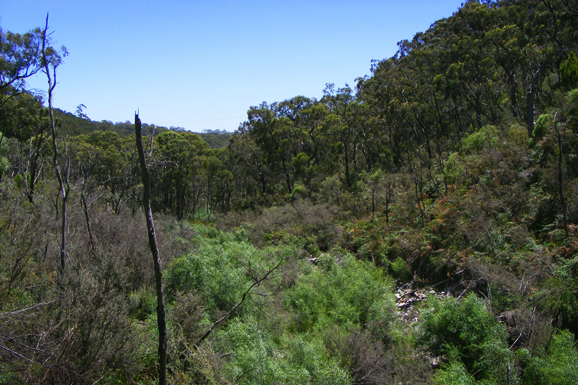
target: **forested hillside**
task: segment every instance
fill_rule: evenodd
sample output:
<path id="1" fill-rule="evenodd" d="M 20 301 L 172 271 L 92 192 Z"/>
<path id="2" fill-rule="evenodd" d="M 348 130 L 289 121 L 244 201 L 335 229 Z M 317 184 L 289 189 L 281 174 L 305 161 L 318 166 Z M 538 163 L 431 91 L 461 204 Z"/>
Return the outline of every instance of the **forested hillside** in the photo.
<path id="1" fill-rule="evenodd" d="M 237 132 L 206 131 L 200 134 L 143 123 L 144 149 L 151 181 L 151 202 L 161 258 L 168 331 L 168 384 L 578 384 L 578 4 L 575 0 L 468 1 L 449 18 L 436 21 L 429 29 L 399 43 L 395 56 L 371 64 L 371 74 L 341 88 L 328 83 L 320 100 L 299 96 L 250 107 Z M 53 49 L 45 28 L 22 34 L 0 31 L 0 384 L 31 384 L 158 383 L 157 295 L 143 212 L 144 184 L 135 144 L 134 123 L 92 122 L 79 107 L 76 115 L 51 108 L 51 91 L 44 99 L 27 91 L 25 80 L 34 73 L 56 74 L 66 51 Z"/>

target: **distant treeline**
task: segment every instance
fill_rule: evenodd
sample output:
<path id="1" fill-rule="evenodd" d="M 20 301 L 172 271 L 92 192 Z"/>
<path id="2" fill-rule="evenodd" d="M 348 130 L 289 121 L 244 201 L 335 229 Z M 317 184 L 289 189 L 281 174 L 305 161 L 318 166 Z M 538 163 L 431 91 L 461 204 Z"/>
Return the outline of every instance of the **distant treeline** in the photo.
<path id="1" fill-rule="evenodd" d="M 570 124 L 574 117 L 565 110 L 567 93 L 578 85 L 578 60 L 575 53 L 578 47 L 578 14 L 568 1 L 502 1 L 486 2 L 468 1 L 451 17 L 437 21 L 426 31 L 398 43 L 399 50 L 393 57 L 373 63 L 371 76 L 359 78 L 355 87 L 336 88 L 328 83 L 321 100 L 299 96 L 284 101 L 250 107 L 247 119 L 236 132 L 210 131 L 194 134 L 180 129 L 143 124 L 144 135 L 155 135 L 152 167 L 159 167 L 155 209 L 182 217 L 196 214 L 200 207 L 223 212 L 269 205 L 302 196 L 315 200 L 330 200 L 353 213 L 360 214 L 369 208 L 362 196 L 389 173 L 403 172 L 410 174 L 418 202 L 423 196 L 440 197 L 446 192 L 451 181 L 446 166 L 463 147 L 462 139 L 486 127 L 495 127 L 497 133 L 520 132 L 536 143 L 535 127 L 541 115 L 556 115 L 557 122 Z M 70 135 L 69 143 L 86 141 L 97 152 L 112 146 L 121 150 L 118 140 L 127 142 L 123 151 L 131 152 L 132 123 L 95 122 L 64 112 L 58 112 L 60 139 Z M 575 149 L 567 146 L 568 174 L 578 175 L 578 163 L 572 153 Z M 133 188 L 124 176 L 122 181 L 114 182 L 115 190 Z M 22 139 L 46 134 L 40 125 Z M 11 161 L 11 174 L 24 172 L 17 161 Z M 372 198 L 371 207 L 379 206 L 387 200 L 385 196 Z M 122 174 L 130 175 L 134 170 L 134 164 L 128 162 Z M 91 142 L 95 136 L 111 137 L 111 141 Z M 10 136 L 10 125 L 22 123 L 3 124 L 6 136 Z M 97 131 L 116 133 L 119 137 L 101 134 Z M 9 114 L 11 103 L 2 109 Z M 117 168 L 125 163 L 113 162 Z"/>
<path id="2" fill-rule="evenodd" d="M 100 121 L 94 121 L 89 119 L 86 115 L 80 116 L 62 110 L 56 109 L 55 114 L 60 121 L 60 133 L 63 135 L 74 135 L 87 134 L 96 131 L 111 131 L 116 132 L 122 136 L 130 136 L 134 135 L 134 124 L 129 121 L 112 123 L 114 122 L 106 120 Z M 232 133 L 222 130 L 206 130 L 197 134 L 204 140 L 205 140 L 211 149 L 217 149 L 226 146 Z M 145 123 L 142 125 L 143 135 L 157 135 L 168 130 L 180 132 L 186 131 L 184 128 L 171 126 L 170 128 Z"/>

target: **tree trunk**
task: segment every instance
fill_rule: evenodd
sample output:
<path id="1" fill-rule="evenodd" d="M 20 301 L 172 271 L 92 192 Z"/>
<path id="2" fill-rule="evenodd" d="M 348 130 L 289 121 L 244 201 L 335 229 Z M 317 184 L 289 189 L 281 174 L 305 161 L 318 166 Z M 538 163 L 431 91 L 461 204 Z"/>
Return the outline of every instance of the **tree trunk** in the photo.
<path id="1" fill-rule="evenodd" d="M 56 85 L 56 70 L 57 64 L 52 63 L 47 55 L 48 31 L 48 14 L 42 36 L 42 65 L 48 81 L 48 100 L 50 124 L 52 136 L 52 142 L 54 154 L 53 157 L 53 163 L 59 184 L 60 190 L 59 194 L 62 198 L 61 236 L 60 253 L 60 262 L 58 280 L 58 287 L 60 294 L 60 312 L 62 313 L 64 290 L 64 278 L 66 258 L 67 254 L 66 249 L 67 209 L 67 202 L 70 188 L 69 183 L 69 158 L 66 156 L 66 168 L 62 174 L 58 161 L 59 156 L 56 139 L 56 125 L 53 112 L 53 106 L 52 101 L 53 91 Z M 58 197 L 56 203 L 56 210 L 58 213 Z"/>
<path id="2" fill-rule="evenodd" d="M 563 153 L 563 148 L 562 137 L 561 133 L 558 128 L 556 120 L 556 114 L 554 117 L 554 124 L 557 135 L 558 143 L 559 147 L 558 170 L 559 193 L 563 212 L 563 223 L 565 232 L 565 236 L 568 237 L 569 235 L 567 221 L 567 210 L 563 190 L 563 175 L 562 171 Z"/>
<path id="3" fill-rule="evenodd" d="M 167 336 L 162 278 L 162 273 L 160 263 L 159 253 L 157 245 L 150 201 L 151 184 L 143 150 L 141 128 L 141 123 L 137 113 L 135 115 L 135 126 L 136 142 L 140 165 L 141 167 L 144 190 L 143 202 L 147 225 L 149 245 L 151 250 L 154 266 L 157 297 L 157 311 L 159 338 L 159 345 L 158 349 L 159 359 L 159 385 L 166 385 L 166 362 Z"/>
<path id="4" fill-rule="evenodd" d="M 539 71 L 538 73 L 532 74 L 532 79 L 527 91 L 526 100 L 526 123 L 529 136 L 532 137 L 532 133 L 534 128 L 535 122 L 535 108 L 537 93 L 537 88 L 539 83 L 538 75 Z"/>

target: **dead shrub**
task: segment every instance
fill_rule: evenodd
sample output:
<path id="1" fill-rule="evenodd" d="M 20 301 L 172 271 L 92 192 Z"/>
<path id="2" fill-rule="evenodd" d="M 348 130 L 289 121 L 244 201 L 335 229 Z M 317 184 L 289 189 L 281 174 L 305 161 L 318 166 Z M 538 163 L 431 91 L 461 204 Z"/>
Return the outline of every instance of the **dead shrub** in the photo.
<path id="1" fill-rule="evenodd" d="M 342 365 L 348 368 L 354 379 L 354 384 L 388 385 L 393 384 L 431 384 L 432 369 L 428 359 L 410 347 L 393 344 L 384 345 L 382 341 L 376 340 L 369 330 L 359 331 L 353 331 L 349 334 L 343 336 L 338 330 L 326 333 L 325 342 L 334 355 L 338 356 Z"/>
<path id="2" fill-rule="evenodd" d="M 284 232 L 291 235 L 307 239 L 308 238 L 322 251 L 327 251 L 333 246 L 341 243 L 342 237 L 342 230 L 336 223 L 342 212 L 335 206 L 327 204 L 314 204 L 305 199 L 299 199 L 294 202 L 280 207 L 272 207 L 264 210 L 260 215 L 255 218 L 251 224 L 245 223 L 243 224 L 251 241 L 255 244 L 263 244 L 267 236 L 279 232 Z"/>

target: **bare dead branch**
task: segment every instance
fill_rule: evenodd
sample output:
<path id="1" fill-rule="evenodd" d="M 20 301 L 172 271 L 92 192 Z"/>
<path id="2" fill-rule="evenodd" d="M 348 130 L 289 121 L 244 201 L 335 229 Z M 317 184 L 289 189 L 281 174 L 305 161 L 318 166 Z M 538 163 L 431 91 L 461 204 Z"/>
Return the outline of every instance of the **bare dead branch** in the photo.
<path id="1" fill-rule="evenodd" d="M 37 304 L 17 311 L 4 313 L 0 313 L 0 318 L 5 318 L 9 317 L 28 311 L 38 307 L 48 305 L 53 303 L 56 301 L 49 301 L 51 302 L 41 303 Z"/>
<path id="2" fill-rule="evenodd" d="M 375 372 L 376 368 L 376 366 L 384 355 L 382 352 L 375 361 L 366 375 L 365 375 L 358 380 L 357 379 L 356 383 L 360 383 L 373 373 Z"/>
<path id="3" fill-rule="evenodd" d="M 34 364 L 41 366 L 45 366 L 32 360 L 2 345 L 0 345 L 0 348 L 5 350 L 11 354 L 27 361 L 33 364 Z"/>

